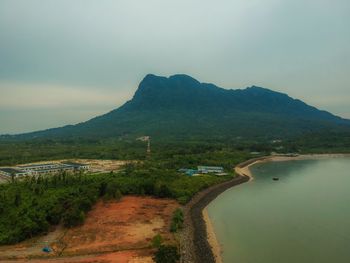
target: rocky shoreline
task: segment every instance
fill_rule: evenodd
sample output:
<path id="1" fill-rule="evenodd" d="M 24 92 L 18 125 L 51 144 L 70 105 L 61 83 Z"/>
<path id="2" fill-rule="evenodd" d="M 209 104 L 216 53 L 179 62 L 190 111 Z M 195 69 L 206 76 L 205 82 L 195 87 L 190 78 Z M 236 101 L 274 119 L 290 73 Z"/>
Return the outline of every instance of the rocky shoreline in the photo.
<path id="1" fill-rule="evenodd" d="M 189 203 L 184 208 L 185 219 L 183 232 L 180 244 L 181 254 L 181 262 L 186 263 L 215 263 L 216 261 L 212 248 L 208 241 L 208 239 L 206 223 L 203 218 L 203 209 L 213 200 L 224 191 L 234 186 L 247 182 L 250 178 L 244 175 L 239 175 L 231 180 L 208 188 L 195 195 Z"/>

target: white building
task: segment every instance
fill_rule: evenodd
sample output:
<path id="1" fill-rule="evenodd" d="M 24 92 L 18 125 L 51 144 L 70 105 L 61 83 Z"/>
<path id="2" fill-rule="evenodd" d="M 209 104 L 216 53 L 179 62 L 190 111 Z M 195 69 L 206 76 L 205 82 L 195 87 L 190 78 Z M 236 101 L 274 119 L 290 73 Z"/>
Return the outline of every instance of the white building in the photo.
<path id="1" fill-rule="evenodd" d="M 198 166 L 197 168 L 199 173 L 205 174 L 208 173 L 222 173 L 224 172 L 224 168 L 223 167 L 213 166 Z"/>
<path id="2" fill-rule="evenodd" d="M 89 165 L 85 164 L 73 163 L 68 162 L 66 163 L 55 163 L 39 164 L 25 165 L 21 165 L 16 167 L 8 168 L 0 168 L 0 175 L 6 176 L 8 177 L 13 175 L 18 176 L 22 176 L 31 175 L 29 176 L 37 175 L 56 174 L 64 171 L 69 172 L 88 170 L 89 170 Z"/>
<path id="3" fill-rule="evenodd" d="M 9 168 L 5 167 L 6 168 L 0 168 L 0 175 L 8 177 L 15 176 L 21 176 L 30 175 L 26 172 L 18 169 L 13 168 Z"/>

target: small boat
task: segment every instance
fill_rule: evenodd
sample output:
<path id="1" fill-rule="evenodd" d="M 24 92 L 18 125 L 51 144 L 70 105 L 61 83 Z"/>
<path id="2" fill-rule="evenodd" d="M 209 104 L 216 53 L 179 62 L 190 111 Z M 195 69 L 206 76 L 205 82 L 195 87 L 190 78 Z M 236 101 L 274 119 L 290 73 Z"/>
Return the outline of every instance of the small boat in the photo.
<path id="1" fill-rule="evenodd" d="M 280 179 L 277 177 L 273 177 L 274 182 L 275 181 L 278 181 Z"/>

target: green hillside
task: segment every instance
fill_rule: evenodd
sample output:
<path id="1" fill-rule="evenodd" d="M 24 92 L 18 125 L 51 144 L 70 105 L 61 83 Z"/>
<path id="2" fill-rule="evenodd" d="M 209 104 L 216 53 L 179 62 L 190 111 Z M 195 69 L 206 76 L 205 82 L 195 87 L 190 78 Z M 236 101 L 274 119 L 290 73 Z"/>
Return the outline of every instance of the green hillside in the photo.
<path id="1" fill-rule="evenodd" d="M 311 132 L 318 132 L 323 130 L 332 131 L 350 131 L 350 121 L 333 115 L 328 112 L 319 110 L 285 94 L 254 86 L 245 89 L 229 90 L 220 88 L 212 84 L 202 83 L 186 75 L 175 75 L 168 78 L 151 75 L 147 75 L 140 84 L 133 98 L 118 109 L 80 124 L 20 135 L 19 138 L 65 137 L 91 137 L 95 138 L 122 137 L 135 137 L 147 134 L 153 137 L 162 138 L 207 138 L 258 137 L 269 138 L 295 136 Z"/>

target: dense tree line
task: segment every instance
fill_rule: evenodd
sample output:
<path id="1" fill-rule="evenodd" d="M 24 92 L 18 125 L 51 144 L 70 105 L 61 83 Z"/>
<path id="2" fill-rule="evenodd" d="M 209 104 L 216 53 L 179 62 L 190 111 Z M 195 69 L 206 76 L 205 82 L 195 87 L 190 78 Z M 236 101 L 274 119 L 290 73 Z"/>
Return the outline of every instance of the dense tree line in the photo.
<path id="1" fill-rule="evenodd" d="M 223 164 L 235 166 L 234 164 L 249 158 L 247 154 L 240 152 L 225 153 L 213 150 L 211 154 L 206 153 L 202 154 L 191 152 L 187 154 L 180 154 L 179 152 L 167 153 L 150 157 L 138 164 L 130 164 L 125 166 L 123 170 L 117 173 L 95 174 L 72 174 L 62 173 L 51 176 L 29 177 L 21 180 L 16 179 L 11 183 L 0 185 L 0 244 L 11 244 L 50 230 L 50 226 L 62 223 L 67 227 L 72 227 L 83 223 L 87 213 L 98 199 L 119 199 L 123 195 L 131 194 L 136 195 L 149 195 L 161 198 L 175 198 L 181 203 L 186 203 L 194 194 L 203 189 L 231 178 L 233 173 L 223 177 L 211 175 L 199 177 L 190 177 L 176 171 L 183 166 L 190 167 L 200 164 L 209 164 L 218 165 Z M 176 227 L 180 226 L 181 214 L 174 215 Z M 227 171 L 232 171 L 232 166 Z"/>
<path id="2" fill-rule="evenodd" d="M 132 140 L 120 140 L 115 138 L 107 139 L 81 139 L 77 138 L 73 139 L 37 139 L 25 140 L 5 139 L 0 137 L 0 166 L 14 165 L 19 164 L 40 161 L 78 158 L 83 159 L 119 159 L 121 160 L 136 159 L 140 160 L 145 158 L 145 146 L 143 142 Z"/>
<path id="3" fill-rule="evenodd" d="M 176 138 L 166 140 L 161 138 L 152 138 L 152 153 L 163 159 L 168 158 L 171 165 L 175 166 L 180 164 L 177 156 L 185 155 L 191 159 L 193 164 L 196 164 L 196 156 L 203 154 L 209 155 L 212 151 L 220 152 L 224 155 L 239 151 L 244 152 L 254 152 L 269 153 L 273 151 L 282 153 L 295 152 L 303 153 L 314 152 L 320 153 L 325 152 L 349 152 L 350 146 L 350 133 L 330 132 L 308 133 L 296 137 L 283 138 L 277 137 L 274 139 L 282 139 L 281 143 L 272 143 L 273 140 L 269 137 L 245 138 L 247 137 L 224 137 L 208 138 L 204 139 L 200 137 L 187 138 L 183 140 Z M 88 159 L 113 159 L 128 160 L 132 159 L 142 160 L 146 159 L 146 143 L 135 140 L 135 137 L 103 138 L 73 138 L 67 139 L 61 138 L 51 139 L 47 138 L 35 139 L 25 139 L 21 140 L 10 137 L 0 137 L 0 166 L 11 165 L 39 161 L 59 159 L 87 158 Z M 185 159 L 180 159 L 184 166 L 186 163 Z M 174 157 L 177 163 L 169 159 L 170 157 Z M 215 161 L 209 158 L 213 164 Z"/>

